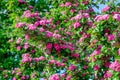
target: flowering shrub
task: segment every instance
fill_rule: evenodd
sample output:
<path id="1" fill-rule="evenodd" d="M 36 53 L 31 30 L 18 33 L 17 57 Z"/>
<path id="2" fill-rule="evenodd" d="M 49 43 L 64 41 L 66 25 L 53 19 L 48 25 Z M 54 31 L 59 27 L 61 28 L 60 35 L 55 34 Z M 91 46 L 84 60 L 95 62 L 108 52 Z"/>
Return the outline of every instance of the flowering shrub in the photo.
<path id="1" fill-rule="evenodd" d="M 117 12 L 115 6 L 119 5 L 120 4 L 116 4 L 110 5 L 110 2 L 101 10 L 102 14 L 96 14 L 98 13 L 93 10 L 93 6 L 95 6 L 95 2 L 92 0 L 75 0 L 65 1 L 67 0 L 50 1 L 48 0 L 47 2 L 50 8 L 46 11 L 44 12 L 40 12 L 37 8 L 37 7 L 29 5 L 29 2 L 28 2 L 24 0 L 17 0 L 19 1 L 15 1 L 20 5 L 18 6 L 24 6 L 22 11 L 19 16 L 18 14 L 14 20 L 13 25 L 10 27 L 14 28 L 14 32 L 10 34 L 15 34 L 12 36 L 14 40 L 9 39 L 9 42 L 14 50 L 14 51 L 18 52 L 17 57 L 19 54 L 20 58 L 15 60 L 19 61 L 19 64 L 17 67 L 13 67 L 11 70 L 7 69 L 3 70 L 1 79 L 24 80 L 37 80 L 41 79 L 46 80 L 90 80 L 88 79 L 97 80 L 105 80 L 109 79 L 113 80 L 114 79 L 119 80 L 120 70 L 119 66 L 120 64 L 119 60 L 120 48 L 120 44 L 119 40 L 120 34 L 119 26 L 120 16 L 119 12 Z"/>

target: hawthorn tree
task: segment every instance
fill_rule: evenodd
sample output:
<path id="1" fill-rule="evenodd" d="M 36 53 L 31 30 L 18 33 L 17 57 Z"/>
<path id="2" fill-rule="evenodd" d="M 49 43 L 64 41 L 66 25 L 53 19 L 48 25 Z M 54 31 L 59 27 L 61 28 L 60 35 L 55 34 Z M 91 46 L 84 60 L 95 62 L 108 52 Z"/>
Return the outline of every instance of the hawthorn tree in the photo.
<path id="1" fill-rule="evenodd" d="M 6 1 L 1 1 L 6 5 L 3 10 L 7 11 L 2 15 L 6 14 L 8 19 L 5 18 L 4 22 L 1 23 L 3 24 L 2 29 L 8 33 L 4 35 L 8 38 L 2 38 L 6 40 L 4 45 L 9 47 L 5 53 L 4 52 L 1 53 L 2 57 L 1 66 L 0 78 L 3 80 L 10 80 L 8 79 L 17 80 L 74 80 L 90 80 L 88 79 L 97 80 L 119 80 L 120 76 L 120 60 L 119 62 L 120 54 L 120 26 L 119 28 L 120 22 L 119 4 L 118 0 L 98 0 L 100 1 L 92 0 L 45 0 L 47 1 L 41 0 L 12 0 Z M 96 12 L 93 8 L 98 8 L 101 3 L 105 5 L 100 12 Z M 2 48 L 3 51 L 5 50 L 3 46 Z M 9 41 L 6 43 L 7 39 Z"/>

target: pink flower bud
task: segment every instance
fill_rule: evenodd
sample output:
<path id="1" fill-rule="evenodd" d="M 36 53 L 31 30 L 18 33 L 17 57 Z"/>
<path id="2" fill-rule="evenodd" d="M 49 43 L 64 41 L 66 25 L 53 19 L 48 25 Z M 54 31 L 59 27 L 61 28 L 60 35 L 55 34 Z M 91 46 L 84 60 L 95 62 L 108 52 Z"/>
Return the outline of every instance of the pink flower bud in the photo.
<path id="1" fill-rule="evenodd" d="M 99 66 L 97 65 L 95 65 L 94 68 L 95 71 L 99 69 Z"/>
<path id="2" fill-rule="evenodd" d="M 113 34 L 109 34 L 108 37 L 108 41 L 111 41 L 115 39 L 115 36 Z"/>

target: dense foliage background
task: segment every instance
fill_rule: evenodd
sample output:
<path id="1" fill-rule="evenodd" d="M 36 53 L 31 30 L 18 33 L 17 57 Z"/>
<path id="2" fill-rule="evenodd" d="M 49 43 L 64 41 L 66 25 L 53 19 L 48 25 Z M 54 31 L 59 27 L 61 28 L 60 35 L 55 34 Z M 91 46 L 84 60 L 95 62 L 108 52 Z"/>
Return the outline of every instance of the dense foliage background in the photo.
<path id="1" fill-rule="evenodd" d="M 120 20 L 120 5 L 119 0 L 62 0 L 0 0 L 0 80 L 91 80 L 119 80 L 120 78 Z M 101 9 L 100 5 L 106 5 Z M 99 12 L 95 10 L 99 8 Z"/>

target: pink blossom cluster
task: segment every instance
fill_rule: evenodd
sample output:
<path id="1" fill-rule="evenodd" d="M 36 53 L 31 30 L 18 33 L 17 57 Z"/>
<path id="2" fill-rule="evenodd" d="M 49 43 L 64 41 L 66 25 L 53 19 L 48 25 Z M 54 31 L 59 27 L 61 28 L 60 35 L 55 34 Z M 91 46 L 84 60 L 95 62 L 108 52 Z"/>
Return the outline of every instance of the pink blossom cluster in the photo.
<path id="1" fill-rule="evenodd" d="M 24 48 L 26 51 L 29 47 L 29 44 L 30 43 L 26 42 L 24 44 Z"/>
<path id="2" fill-rule="evenodd" d="M 111 9 L 110 8 L 109 6 L 105 6 L 102 10 L 102 12 L 105 12 Z"/>
<path id="3" fill-rule="evenodd" d="M 107 14 L 103 15 L 99 15 L 95 17 L 94 21 L 98 22 L 104 20 L 108 20 L 109 19 L 109 15 Z"/>
<path id="4" fill-rule="evenodd" d="M 70 2 L 66 2 L 61 4 L 58 6 L 63 7 L 68 7 L 75 6 L 75 7 L 79 6 L 79 3 L 75 3 L 73 4 Z"/>
<path id="5" fill-rule="evenodd" d="M 40 56 L 39 58 L 33 58 L 33 61 L 37 62 L 42 61 L 46 60 L 45 59 L 44 56 Z"/>
<path id="6" fill-rule="evenodd" d="M 16 44 L 21 44 L 19 43 L 23 40 L 19 37 L 16 42 Z"/>
<path id="7" fill-rule="evenodd" d="M 99 69 L 99 66 L 97 65 L 95 65 L 93 69 L 95 70 L 95 71 Z"/>
<path id="8" fill-rule="evenodd" d="M 103 77 L 105 78 L 109 78 L 112 77 L 113 74 L 111 72 L 107 71 L 105 72 Z"/>
<path id="9" fill-rule="evenodd" d="M 109 68 L 110 68 L 115 71 L 120 72 L 120 62 L 119 64 L 118 60 L 116 60 L 110 64 Z"/>
<path id="10" fill-rule="evenodd" d="M 75 29 L 81 26 L 80 22 L 75 22 L 73 25 Z"/>
<path id="11" fill-rule="evenodd" d="M 80 54 L 76 53 L 71 53 L 71 56 L 75 58 L 79 58 Z"/>
<path id="12" fill-rule="evenodd" d="M 58 54 L 58 51 L 59 53 L 61 49 L 66 49 L 67 48 L 72 51 L 74 50 L 74 48 L 72 44 L 66 44 L 54 43 L 49 42 L 46 44 L 46 48 L 50 51 L 54 48 Z"/>
<path id="13" fill-rule="evenodd" d="M 28 24 L 27 26 L 29 30 L 36 30 L 37 26 L 34 24 Z"/>
<path id="14" fill-rule="evenodd" d="M 80 13 L 70 19 L 72 20 L 76 20 L 77 21 L 84 18 L 88 18 L 86 19 L 90 18 L 90 14 L 87 12 L 81 13 L 83 12 L 78 12 Z"/>
<path id="15" fill-rule="evenodd" d="M 114 14 L 113 17 L 115 20 L 120 21 L 120 14 Z"/>
<path id="16" fill-rule="evenodd" d="M 68 70 L 74 71 L 76 68 L 77 67 L 71 64 L 68 68 Z"/>
<path id="17" fill-rule="evenodd" d="M 26 10 L 26 12 L 25 10 L 22 16 L 24 18 L 30 18 L 37 17 L 35 18 L 39 17 L 39 16 L 38 12 L 33 13 L 32 14 L 30 10 Z"/>
<path id="18" fill-rule="evenodd" d="M 64 67 L 66 65 L 64 63 L 54 60 L 50 60 L 49 59 L 48 64 L 56 65 L 58 67 Z"/>
<path id="19" fill-rule="evenodd" d="M 22 54 L 22 63 L 31 62 L 32 60 L 32 58 L 31 58 L 29 53 L 25 53 L 27 54 Z"/>
<path id="20" fill-rule="evenodd" d="M 18 28 L 26 26 L 26 24 L 21 22 L 20 22 L 18 23 L 17 23 L 15 27 Z"/>
<path id="21" fill-rule="evenodd" d="M 115 38 L 114 34 L 109 34 L 108 37 L 108 41 L 111 41 L 115 39 Z"/>
<path id="22" fill-rule="evenodd" d="M 58 74 L 54 74 L 50 76 L 49 79 L 50 80 L 60 80 L 60 76 Z"/>

